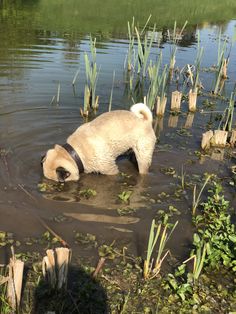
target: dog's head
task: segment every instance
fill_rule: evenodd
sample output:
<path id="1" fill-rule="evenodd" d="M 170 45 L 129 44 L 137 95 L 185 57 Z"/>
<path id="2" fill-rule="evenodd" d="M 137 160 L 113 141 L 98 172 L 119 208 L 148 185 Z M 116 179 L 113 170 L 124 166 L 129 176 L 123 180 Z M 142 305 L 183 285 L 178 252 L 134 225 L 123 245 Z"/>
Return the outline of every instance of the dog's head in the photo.
<path id="1" fill-rule="evenodd" d="M 71 156 L 59 145 L 55 145 L 55 147 L 54 148 L 47 151 L 46 155 L 42 158 L 41 162 L 43 169 L 44 176 L 49 179 L 62 183 L 68 181 L 75 181 L 79 180 L 79 171 L 77 166 L 75 162 Z"/>

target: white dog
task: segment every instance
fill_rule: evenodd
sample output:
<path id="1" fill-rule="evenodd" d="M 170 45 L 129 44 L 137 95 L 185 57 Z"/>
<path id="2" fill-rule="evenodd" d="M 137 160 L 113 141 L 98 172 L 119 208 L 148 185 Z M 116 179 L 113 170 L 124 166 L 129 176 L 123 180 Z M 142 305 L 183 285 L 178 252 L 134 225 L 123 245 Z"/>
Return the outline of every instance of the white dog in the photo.
<path id="1" fill-rule="evenodd" d="M 72 181 L 78 181 L 81 172 L 90 173 L 95 172 L 107 175 L 115 175 L 119 172 L 116 163 L 116 158 L 132 148 L 136 158 L 140 174 L 146 174 L 151 163 L 156 139 L 152 126 L 152 114 L 149 108 L 141 102 L 132 106 L 129 111 L 123 110 L 116 110 L 102 114 L 92 121 L 84 124 L 77 129 L 72 135 L 68 137 L 66 144 L 62 146 L 57 145 L 52 149 L 48 150 L 45 156 L 42 160 L 43 170 L 45 177 L 59 182 Z"/>

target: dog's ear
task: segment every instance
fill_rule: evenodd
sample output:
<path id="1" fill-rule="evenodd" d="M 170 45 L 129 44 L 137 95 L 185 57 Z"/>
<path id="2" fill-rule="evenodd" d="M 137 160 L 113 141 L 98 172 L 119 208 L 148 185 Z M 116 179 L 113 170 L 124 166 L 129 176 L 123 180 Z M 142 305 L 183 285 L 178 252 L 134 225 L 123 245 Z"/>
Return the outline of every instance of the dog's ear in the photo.
<path id="1" fill-rule="evenodd" d="M 62 183 L 66 181 L 64 180 L 70 176 L 70 172 L 66 170 L 66 169 L 62 167 L 58 167 L 56 170 L 57 175 L 58 179 L 59 182 Z"/>

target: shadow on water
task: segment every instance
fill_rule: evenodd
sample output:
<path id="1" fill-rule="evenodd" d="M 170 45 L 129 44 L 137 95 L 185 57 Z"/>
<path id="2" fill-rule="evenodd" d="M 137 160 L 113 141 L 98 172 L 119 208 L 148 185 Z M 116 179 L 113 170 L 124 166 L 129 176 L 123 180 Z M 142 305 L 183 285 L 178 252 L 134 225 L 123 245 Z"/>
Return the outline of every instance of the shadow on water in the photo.
<path id="1" fill-rule="evenodd" d="M 61 290 L 52 290 L 44 280 L 40 281 L 35 289 L 32 313 L 38 314 L 45 313 L 57 313 L 70 314 L 74 313 L 87 314 L 92 313 L 101 314 L 105 314 L 109 313 L 109 308 L 107 302 L 107 295 L 100 283 L 81 268 L 77 266 L 70 266 L 69 268 L 68 283 L 66 288 Z"/>

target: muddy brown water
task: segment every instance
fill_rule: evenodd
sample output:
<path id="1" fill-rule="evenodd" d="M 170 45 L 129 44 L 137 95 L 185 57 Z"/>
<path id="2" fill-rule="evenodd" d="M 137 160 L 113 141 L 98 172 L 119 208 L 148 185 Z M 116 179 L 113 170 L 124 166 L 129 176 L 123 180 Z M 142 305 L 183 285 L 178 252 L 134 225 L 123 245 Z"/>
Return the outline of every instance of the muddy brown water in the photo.
<path id="1" fill-rule="evenodd" d="M 89 51 L 89 40 L 87 35 L 81 34 L 71 41 L 67 38 L 59 37 L 56 32 L 34 29 L 32 38 L 29 34 L 19 42 L 10 42 L 5 35 L 0 55 L 0 147 L 1 151 L 0 166 L 0 231 L 13 232 L 14 238 L 23 244 L 15 251 L 35 250 L 35 246 L 27 246 L 24 238 L 41 236 L 46 230 L 39 221 L 38 216 L 68 243 L 73 250 L 75 256 L 98 258 L 97 248 L 87 250 L 86 245 L 75 243 L 75 232 L 95 234 L 99 244 L 111 244 L 114 240 L 117 247 L 127 246 L 130 252 L 138 256 L 144 256 L 151 222 L 156 217 L 159 210 L 168 211 L 169 206 L 174 206 L 180 211 L 180 215 L 173 215 L 171 222 L 180 221 L 168 245 L 174 255 L 181 258 L 189 253 L 192 234 L 191 212 L 192 190 L 188 189 L 179 199 L 175 194 L 181 181 L 176 175 L 181 176 L 182 166 L 188 181 L 195 180 L 201 185 L 203 172 L 212 172 L 218 174 L 226 188 L 226 194 L 234 206 L 235 198 L 235 189 L 229 184 L 231 180 L 230 166 L 235 163 L 225 152 L 224 161 L 216 160 L 220 154 L 199 158 L 194 152 L 200 150 L 201 135 L 207 124 L 217 125 L 215 113 L 210 113 L 210 109 L 203 108 L 202 101 L 209 97 L 199 97 L 197 106 L 205 112 L 197 112 L 193 115 L 187 115 L 187 103 L 183 104 L 182 113 L 178 116 L 171 116 L 167 110 L 163 120 L 154 120 L 154 126 L 158 138 L 149 175 L 140 176 L 135 168 L 129 161 L 124 159 L 118 162 L 121 172 L 127 174 L 109 177 L 93 174 L 83 174 L 79 182 L 69 183 L 46 192 L 41 192 L 37 184 L 48 181 L 43 178 L 40 162 L 41 156 L 56 143 L 63 144 L 71 133 L 84 122 L 80 115 L 80 108 L 83 104 L 83 92 L 85 81 L 83 53 Z M 128 46 L 124 35 L 119 34 L 119 40 L 114 35 L 110 40 L 98 38 L 97 63 L 101 66 L 97 90 L 99 97 L 99 110 L 94 116 L 107 111 L 112 83 L 113 70 L 115 72 L 115 80 L 112 109 L 128 109 L 133 102 L 127 95 L 123 66 Z M 217 37 L 218 27 L 216 25 L 200 29 L 201 43 L 205 49 L 201 67 L 210 67 L 215 63 L 217 54 Z M 183 67 L 187 63 L 193 64 L 196 53 L 196 39 L 195 34 L 193 39 L 180 45 L 176 58 L 178 68 Z M 232 89 L 235 81 L 235 45 L 230 51 L 229 78 L 225 84 L 224 93 L 228 95 Z M 201 71 L 201 79 L 206 92 L 211 90 L 214 73 Z M 122 204 L 117 195 L 124 191 L 132 191 L 129 205 Z M 0 248 L 0 261 L 8 262 L 9 246 Z M 231 36 L 235 25 L 235 20 L 225 23 L 224 33 Z M 52 98 L 57 92 L 58 82 L 61 86 L 60 104 L 50 104 Z M 165 42 L 162 47 L 164 63 L 168 62 L 170 45 Z M 96 195 L 88 198 L 81 196 L 80 190 L 92 189 L 96 191 Z M 80 74 L 74 91 L 71 84 L 75 73 L 80 66 Z M 134 211 L 129 214 L 121 216 L 117 210 L 128 206 Z M 214 110 L 221 110 L 225 103 L 217 99 Z M 174 168 L 175 174 L 167 174 L 165 168 Z M 169 88 L 168 94 L 177 87 L 172 83 Z M 151 51 L 155 59 L 156 48 Z M 1 19 L 2 26 L 7 21 Z M 168 109 L 170 105 L 170 97 L 168 97 Z"/>

